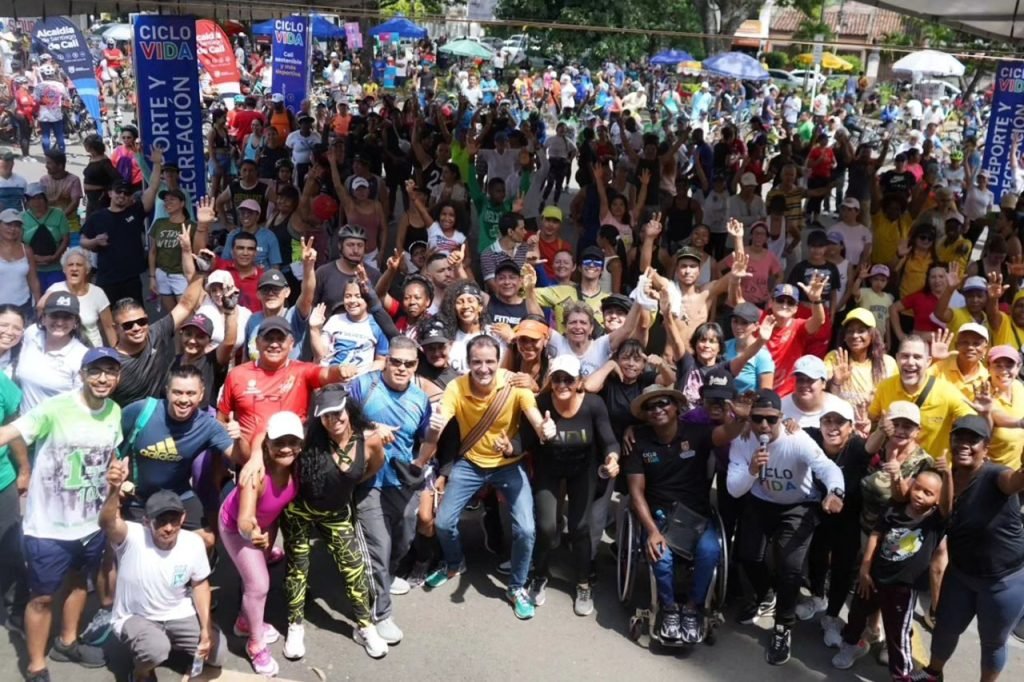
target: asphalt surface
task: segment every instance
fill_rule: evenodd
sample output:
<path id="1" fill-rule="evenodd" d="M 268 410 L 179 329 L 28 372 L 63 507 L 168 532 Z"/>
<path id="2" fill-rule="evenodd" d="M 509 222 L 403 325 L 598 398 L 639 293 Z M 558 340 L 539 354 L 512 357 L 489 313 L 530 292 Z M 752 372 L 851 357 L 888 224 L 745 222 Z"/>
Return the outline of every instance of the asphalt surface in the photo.
<path id="1" fill-rule="evenodd" d="M 532 621 L 517 621 L 504 597 L 504 577 L 497 572 L 499 558 L 483 551 L 478 511 L 464 515 L 463 528 L 470 571 L 433 592 L 418 590 L 394 598 L 394 620 L 405 631 L 405 640 L 381 660 L 372 660 L 352 640 L 353 624 L 340 577 L 321 546 L 314 549 L 310 597 L 307 604 L 306 658 L 297 662 L 287 661 L 281 653 L 282 642 L 271 646 L 280 667 L 279 680 L 366 680 L 379 675 L 398 680 L 542 680 L 591 679 L 603 680 L 662 679 L 684 675 L 688 680 L 745 680 L 797 682 L 830 679 L 888 680 L 888 674 L 869 657 L 862 658 L 851 671 L 837 671 L 829 662 L 835 651 L 824 647 L 816 622 L 799 623 L 794 631 L 792 661 L 778 668 L 763 661 L 771 619 L 756 626 L 739 626 L 729 612 L 729 621 L 719 630 L 716 644 L 686 649 L 651 651 L 627 638 L 629 612 L 615 596 L 615 561 L 605 546 L 600 554 L 594 616 L 582 619 L 573 615 L 568 553 L 556 549 L 547 601 Z M 90 682 L 127 679 L 131 662 L 124 647 L 110 641 L 106 647 L 108 667 L 89 671 L 74 665 L 51 662 L 50 669 L 54 681 Z M 233 567 L 224 555 L 214 577 L 218 606 L 214 618 L 221 629 L 229 632 L 238 610 L 239 592 Z M 972 624 L 946 670 L 947 681 L 978 679 L 979 639 Z M 21 680 L 25 662 L 24 644 L 19 636 L 0 630 L 0 681 Z M 207 668 L 204 679 L 259 679 L 251 674 L 242 639 L 231 636 L 223 674 Z M 266 620 L 286 632 L 282 565 L 272 568 Z M 1010 661 L 1002 679 L 1019 681 L 1024 675 L 1024 645 L 1010 639 Z M 34 162 L 18 160 L 14 170 L 31 183 L 46 172 L 37 148 Z M 184 657 L 159 670 L 160 681 L 181 679 L 191 660 Z M 79 145 L 70 145 L 68 170 L 80 175 L 88 159 Z M 927 657 L 928 633 L 918 625 L 920 647 L 914 653 Z M 94 596 L 90 598 L 83 627 L 96 605 Z"/>

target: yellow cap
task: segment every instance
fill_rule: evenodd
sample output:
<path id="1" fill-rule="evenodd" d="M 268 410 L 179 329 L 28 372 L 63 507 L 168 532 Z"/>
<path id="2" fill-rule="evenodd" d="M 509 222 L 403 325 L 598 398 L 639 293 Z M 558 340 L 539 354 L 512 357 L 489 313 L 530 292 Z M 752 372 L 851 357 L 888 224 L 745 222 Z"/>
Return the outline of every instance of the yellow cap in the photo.
<path id="1" fill-rule="evenodd" d="M 843 326 L 854 320 L 859 321 L 869 328 L 876 328 L 876 321 L 874 315 L 868 310 L 864 308 L 855 308 L 848 313 L 843 322 Z"/>

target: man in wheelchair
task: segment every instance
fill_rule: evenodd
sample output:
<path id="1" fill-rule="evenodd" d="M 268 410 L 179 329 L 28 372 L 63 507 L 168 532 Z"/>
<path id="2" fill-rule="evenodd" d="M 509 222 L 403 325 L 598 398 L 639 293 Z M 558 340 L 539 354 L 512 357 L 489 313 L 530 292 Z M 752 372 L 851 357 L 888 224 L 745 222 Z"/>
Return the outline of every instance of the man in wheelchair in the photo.
<path id="1" fill-rule="evenodd" d="M 696 644 L 702 641 L 706 632 L 704 606 L 721 554 L 718 531 L 710 501 L 710 487 L 713 473 L 713 451 L 711 431 L 707 426 L 681 422 L 679 416 L 686 399 L 679 391 L 653 385 L 648 387 L 631 404 L 632 414 L 647 423 L 635 429 L 635 443 L 623 466 L 627 476 L 631 507 L 642 530 L 642 543 L 656 583 L 657 599 L 663 617 L 658 637 L 664 645 Z M 692 576 L 688 593 L 678 600 L 675 589 L 675 564 L 677 557 L 692 564 Z M 650 627 L 653 636 L 656 624 L 651 622 Z"/>

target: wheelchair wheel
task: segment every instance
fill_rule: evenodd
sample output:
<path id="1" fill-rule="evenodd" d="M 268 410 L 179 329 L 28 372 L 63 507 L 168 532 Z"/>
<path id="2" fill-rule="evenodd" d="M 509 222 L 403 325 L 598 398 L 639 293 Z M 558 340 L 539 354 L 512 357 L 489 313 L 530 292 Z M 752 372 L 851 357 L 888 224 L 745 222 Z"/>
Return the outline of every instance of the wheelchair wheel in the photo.
<path id="1" fill-rule="evenodd" d="M 713 588 L 711 592 L 715 595 L 715 601 L 714 606 L 716 611 L 721 610 L 726 599 L 728 586 L 729 562 L 729 542 L 725 535 L 724 525 L 716 509 L 713 515 L 717 528 L 721 555 L 716 571 L 716 575 L 712 585 Z"/>
<path id="2" fill-rule="evenodd" d="M 632 596 L 636 577 L 637 565 L 637 546 L 639 538 L 636 520 L 632 512 L 628 508 L 622 516 L 622 520 L 617 529 L 617 585 L 619 601 L 623 603 L 628 603 Z"/>

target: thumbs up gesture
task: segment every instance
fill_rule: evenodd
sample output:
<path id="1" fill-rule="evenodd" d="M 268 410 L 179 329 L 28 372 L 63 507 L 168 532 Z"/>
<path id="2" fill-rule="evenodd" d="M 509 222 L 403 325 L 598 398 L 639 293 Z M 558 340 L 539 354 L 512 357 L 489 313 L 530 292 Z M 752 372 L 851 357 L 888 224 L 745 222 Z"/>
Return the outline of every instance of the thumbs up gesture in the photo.
<path id="1" fill-rule="evenodd" d="M 250 534 L 250 540 L 253 546 L 260 549 L 266 549 L 269 545 L 269 534 L 258 527 L 260 526 L 255 526 Z"/>
<path id="2" fill-rule="evenodd" d="M 543 420 L 541 424 L 541 433 L 543 440 L 548 441 L 552 440 L 556 434 L 556 425 L 550 414 L 550 411 L 545 411 Z"/>

